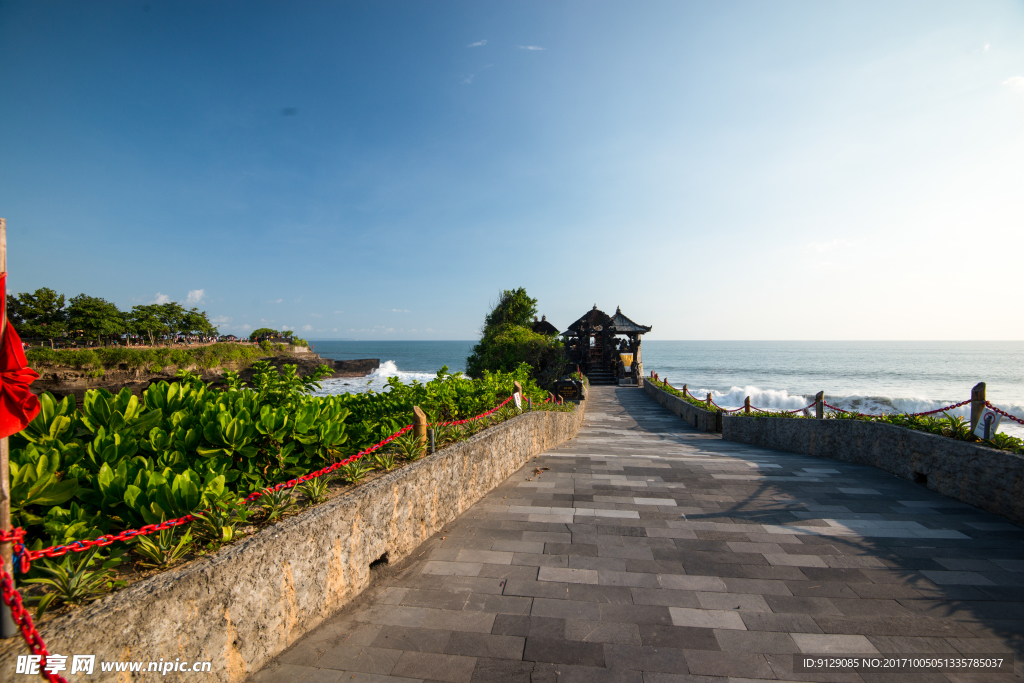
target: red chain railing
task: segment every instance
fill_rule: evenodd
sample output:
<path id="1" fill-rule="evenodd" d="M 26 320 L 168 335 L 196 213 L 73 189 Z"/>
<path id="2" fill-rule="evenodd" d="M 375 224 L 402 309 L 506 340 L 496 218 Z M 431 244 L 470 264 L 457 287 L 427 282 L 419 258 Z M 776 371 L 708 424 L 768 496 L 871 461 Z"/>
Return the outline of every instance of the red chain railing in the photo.
<path id="1" fill-rule="evenodd" d="M 944 407 L 929 411 L 914 413 L 900 413 L 908 417 L 916 417 L 929 415 L 948 411 L 971 403 L 970 399 Z M 863 417 L 871 417 L 873 418 L 884 417 L 887 415 L 879 414 L 866 414 L 855 411 L 850 411 L 842 409 L 832 405 L 827 402 L 823 402 L 825 406 L 834 411 L 846 414 L 854 414 Z"/>
<path id="2" fill-rule="evenodd" d="M 8 532 L 0 529 L 0 543 L 13 543 L 15 565 L 21 573 L 27 573 L 31 562 L 44 557 L 51 558 L 62 556 L 69 552 L 83 552 L 93 547 L 106 547 L 118 541 L 126 541 L 139 536 L 190 523 L 196 519 L 194 513 L 183 517 L 99 537 L 95 539 L 83 539 L 72 543 L 39 550 L 30 550 L 24 547 L 24 528 L 15 528 Z M 41 656 L 41 676 L 54 683 L 67 683 L 63 677 L 45 670 L 47 651 L 44 641 L 36 629 L 29 613 L 24 609 L 21 596 L 15 587 L 11 576 L 0 565 L 0 591 L 4 603 L 10 608 L 12 615 L 33 655 Z M 333 472 L 381 448 L 413 428 L 411 424 L 403 427 L 376 444 L 341 461 L 294 479 L 254 492 L 245 498 L 245 502 L 249 503 L 268 493 L 282 490 Z M 487 417 L 501 409 L 513 399 L 510 397 L 485 413 L 463 420 L 440 424 L 450 425 L 464 424 Z"/>
<path id="3" fill-rule="evenodd" d="M 1009 419 L 1018 423 L 1024 425 L 1024 419 L 1015 416 L 998 408 L 991 403 L 987 401 L 984 404 L 998 414 Z"/>
<path id="4" fill-rule="evenodd" d="M 14 538 L 16 530 L 10 534 L 0 531 L 0 543 L 13 541 L 15 554 L 21 562 L 20 572 L 24 573 L 28 571 L 30 562 L 44 557 L 53 558 L 62 556 L 68 552 L 83 552 L 95 546 L 106 547 L 118 541 L 126 541 L 141 535 L 148 535 L 167 529 L 190 523 L 196 519 L 194 514 L 168 520 L 158 524 L 146 525 L 138 529 L 129 529 L 116 534 L 109 534 L 93 539 L 84 539 L 68 544 L 37 550 L 27 550 L 19 539 Z M 305 482 L 331 473 L 381 448 L 413 428 L 411 424 L 403 427 L 379 442 L 353 455 L 346 459 L 307 474 L 252 493 L 244 499 L 246 503 L 251 503 L 266 494 L 294 487 Z M 460 421 L 445 424 L 463 424 L 489 416 L 504 406 L 511 400 L 512 396 L 485 413 Z"/>
<path id="5" fill-rule="evenodd" d="M 764 409 L 751 405 L 751 410 L 761 413 L 769 413 L 790 414 L 794 414 L 806 411 L 815 406 L 816 402 L 813 402 L 806 407 L 790 410 L 773 411 L 769 409 Z"/>
<path id="6" fill-rule="evenodd" d="M 4 602 L 10 609 L 13 620 L 18 627 L 32 654 L 41 657 L 40 664 L 40 676 L 53 683 L 67 683 L 66 679 L 57 674 L 46 671 L 47 658 L 49 654 L 44 641 L 36 628 L 30 615 L 23 605 L 21 596 L 15 587 L 12 577 L 6 572 L 4 567 L 0 563 L 0 596 Z"/>
<path id="7" fill-rule="evenodd" d="M 512 400 L 513 396 L 509 396 L 507 399 L 490 410 L 486 412 L 476 416 L 462 420 L 436 423 L 439 426 L 452 426 L 466 424 L 470 422 L 482 419 L 498 411 Z"/>
<path id="8" fill-rule="evenodd" d="M 909 417 L 917 417 L 941 413 L 964 406 L 971 403 L 971 398 L 964 401 L 933 410 L 914 413 L 903 413 Z M 802 412 L 814 407 L 817 402 L 813 402 L 805 407 L 792 410 L 775 411 L 764 409 L 751 405 L 749 409 L 761 413 L 781 413 L 794 414 Z M 834 411 L 845 414 L 853 414 L 863 417 L 877 418 L 886 416 L 879 414 L 867 414 L 843 409 L 823 401 L 824 406 Z M 986 401 L 985 405 L 1002 416 L 1024 425 L 1024 419 L 1015 416 L 996 407 L 990 402 Z M 712 400 L 710 404 L 725 413 L 735 413 L 746 409 L 742 407 L 732 409 L 727 409 L 720 406 Z M 661 380 L 655 372 L 651 370 L 651 379 L 673 389 L 667 380 Z M 690 395 L 689 397 L 698 401 L 702 400 Z M 687 396 L 688 392 L 683 391 L 683 395 Z"/>

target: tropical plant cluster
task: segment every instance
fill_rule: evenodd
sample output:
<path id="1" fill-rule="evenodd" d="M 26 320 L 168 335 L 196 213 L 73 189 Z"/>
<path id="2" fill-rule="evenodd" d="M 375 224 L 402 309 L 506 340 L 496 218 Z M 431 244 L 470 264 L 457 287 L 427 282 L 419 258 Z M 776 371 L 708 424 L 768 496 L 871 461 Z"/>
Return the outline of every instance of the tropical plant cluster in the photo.
<path id="1" fill-rule="evenodd" d="M 330 370 L 324 365 L 312 376 L 299 377 L 295 366 L 287 365 L 280 371 L 266 361 L 256 361 L 252 380 L 246 385 L 234 371 L 226 373 L 226 388 L 217 388 L 182 370 L 177 381 L 152 384 L 139 399 L 126 389 L 117 394 L 101 389 L 87 391 L 80 411 L 69 397 L 59 401 L 47 392 L 40 395 L 41 412 L 25 430 L 11 438 L 12 513 L 14 524 L 27 530 L 26 545 L 36 550 L 193 514 L 198 520 L 184 530 L 170 529 L 134 540 L 127 554 L 123 549 L 70 553 L 59 560 L 35 561 L 27 583 L 41 583 L 46 589 L 34 596 L 43 610 L 56 598 L 65 603 L 84 602 L 117 586 L 113 567 L 128 559 L 139 569 L 163 569 L 192 553 L 210 551 L 237 538 L 244 524 L 270 524 L 297 510 L 299 499 L 313 505 L 327 497 L 328 478 L 313 479 L 297 488 L 266 493 L 247 506 L 246 495 L 333 464 L 376 443 L 412 421 L 414 405 L 422 407 L 432 422 L 457 421 L 483 413 L 509 396 L 518 380 L 535 409 L 569 410 L 573 408 L 542 403 L 547 395 L 529 377 L 529 366 L 522 365 L 510 373 L 486 373 L 476 381 L 443 368 L 431 382 L 404 385 L 392 377 L 387 391 L 329 396 L 310 395 Z M 338 469 L 340 481 L 355 485 L 374 470 L 387 471 L 425 454 L 423 444 L 408 433 L 384 449 Z M 488 418 L 463 425 L 435 426 L 438 448 L 519 413 L 510 405 Z"/>
<path id="2" fill-rule="evenodd" d="M 556 335 L 544 335 L 533 331 L 532 325 L 537 313 L 537 300 L 529 297 L 524 288 L 501 291 L 491 311 L 486 315 L 481 339 L 466 361 L 467 374 L 473 377 L 482 377 L 485 371 L 500 372 L 512 372 L 525 362 L 530 368 L 530 376 L 543 387 L 549 388 L 565 373 L 566 363 L 562 341 Z"/>

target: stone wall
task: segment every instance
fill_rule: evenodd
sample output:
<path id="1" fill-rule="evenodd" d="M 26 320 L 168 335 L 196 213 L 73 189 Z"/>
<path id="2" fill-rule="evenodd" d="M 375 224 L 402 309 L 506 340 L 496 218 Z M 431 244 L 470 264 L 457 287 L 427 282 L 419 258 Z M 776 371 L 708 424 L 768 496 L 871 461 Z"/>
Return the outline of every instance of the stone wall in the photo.
<path id="1" fill-rule="evenodd" d="M 728 416 L 723 418 L 723 439 L 773 449 L 870 465 L 926 486 L 930 489 L 1024 525 L 1024 457 L 1008 452 L 950 438 L 886 424 L 851 420 L 826 420 Z"/>
<path id="2" fill-rule="evenodd" d="M 721 432 L 721 418 L 717 412 L 704 410 L 658 387 L 657 382 L 646 379 L 642 383 L 642 388 L 660 404 L 681 417 L 697 429 L 706 432 Z"/>
<path id="3" fill-rule="evenodd" d="M 102 600 L 46 623 L 40 630 L 51 654 L 97 654 L 97 660 L 211 660 L 214 671 L 201 677 L 206 681 L 240 682 L 353 599 L 371 580 L 370 563 L 386 555 L 390 562 L 400 560 L 527 462 L 529 458 L 575 436 L 582 420 L 585 403 L 573 413 L 535 411 L 520 416 L 318 506 L 265 529 L 214 554 L 131 585 Z M 0 644 L 0 671 L 14 675 L 16 655 L 27 652 L 21 638 Z M 97 664 L 96 680 L 115 680 L 118 676 L 99 673 Z"/>

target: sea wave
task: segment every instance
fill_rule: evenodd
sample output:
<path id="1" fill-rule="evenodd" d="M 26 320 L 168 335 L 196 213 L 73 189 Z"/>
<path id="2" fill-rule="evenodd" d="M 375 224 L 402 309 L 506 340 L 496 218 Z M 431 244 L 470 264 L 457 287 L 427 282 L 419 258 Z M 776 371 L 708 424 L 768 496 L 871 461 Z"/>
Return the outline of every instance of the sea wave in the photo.
<path id="1" fill-rule="evenodd" d="M 734 408 L 743 406 L 745 397 L 750 396 L 752 406 L 762 409 L 778 411 L 805 408 L 815 400 L 813 395 L 791 394 L 785 390 L 763 389 L 755 386 L 733 387 L 726 391 L 703 388 L 689 391 L 700 399 L 710 392 L 715 403 L 724 408 Z M 825 401 L 841 409 L 868 414 L 918 413 L 936 410 L 960 402 L 952 399 L 942 400 L 913 397 L 899 397 L 860 395 L 836 396 L 826 394 Z M 1024 426 L 1003 418 L 998 431 L 1024 438 Z M 1024 405 L 1012 403 L 1001 404 L 992 400 L 999 408 L 1016 416 L 1024 417 Z M 970 418 L 970 404 L 947 411 L 952 415 Z"/>
<path id="2" fill-rule="evenodd" d="M 365 393 L 369 391 L 381 392 L 386 389 L 388 380 L 392 377 L 396 377 L 404 384 L 411 384 L 414 380 L 423 383 L 436 378 L 436 373 L 400 370 L 394 360 L 387 360 L 367 376 L 350 378 L 336 378 L 321 380 L 321 389 L 314 391 L 314 395 L 322 396 L 349 393 Z"/>

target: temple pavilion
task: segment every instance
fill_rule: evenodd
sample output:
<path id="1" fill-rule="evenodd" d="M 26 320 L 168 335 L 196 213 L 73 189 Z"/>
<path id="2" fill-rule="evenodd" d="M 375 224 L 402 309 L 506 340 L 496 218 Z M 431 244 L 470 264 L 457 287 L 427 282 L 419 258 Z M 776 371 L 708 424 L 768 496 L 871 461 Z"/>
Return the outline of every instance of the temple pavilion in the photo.
<path id="1" fill-rule="evenodd" d="M 637 324 L 623 314 L 618 306 L 614 315 L 609 316 L 595 306 L 570 326 L 562 335 L 565 340 L 567 358 L 574 370 L 576 365 L 588 378 L 591 384 L 636 384 L 643 372 L 641 354 L 641 336 L 653 328 Z"/>

